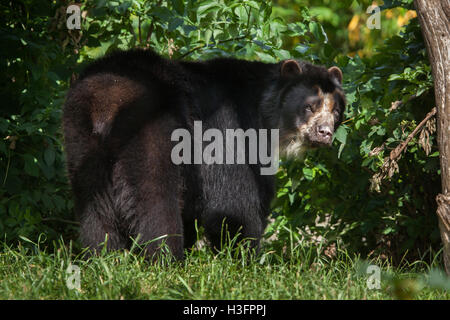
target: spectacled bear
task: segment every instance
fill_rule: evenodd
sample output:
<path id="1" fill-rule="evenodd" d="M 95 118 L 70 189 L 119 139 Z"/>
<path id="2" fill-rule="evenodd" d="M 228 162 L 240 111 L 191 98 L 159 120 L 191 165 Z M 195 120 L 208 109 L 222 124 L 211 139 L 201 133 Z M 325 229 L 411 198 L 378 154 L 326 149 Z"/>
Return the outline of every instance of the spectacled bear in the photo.
<path id="1" fill-rule="evenodd" d="M 170 157 L 174 145 L 171 136 L 175 129 L 183 128 L 192 133 L 194 121 L 202 121 L 203 129 L 214 128 L 224 133 L 226 129 L 279 129 L 280 152 L 287 157 L 301 157 L 305 150 L 331 144 L 333 133 L 342 121 L 345 104 L 345 98 L 342 88 L 342 73 L 338 67 L 326 68 L 295 60 L 287 60 L 276 63 L 264 63 L 225 58 L 196 62 L 167 60 L 150 50 L 132 50 L 114 53 L 90 64 L 68 91 L 63 112 L 63 128 L 68 173 L 75 199 L 75 209 L 80 221 L 80 234 L 82 245 L 96 251 L 105 240 L 108 249 L 128 248 L 132 237 L 147 245 L 146 252 L 150 255 L 158 252 L 161 241 L 165 241 L 175 258 L 183 258 L 184 248 L 190 248 L 196 240 L 195 219 L 199 221 L 213 247 L 220 248 L 223 237 L 223 222 L 231 236 L 238 234 L 240 239 L 249 239 L 252 246 L 257 248 L 266 224 L 270 202 L 274 195 L 274 175 L 260 175 L 261 164 L 175 164 Z"/>

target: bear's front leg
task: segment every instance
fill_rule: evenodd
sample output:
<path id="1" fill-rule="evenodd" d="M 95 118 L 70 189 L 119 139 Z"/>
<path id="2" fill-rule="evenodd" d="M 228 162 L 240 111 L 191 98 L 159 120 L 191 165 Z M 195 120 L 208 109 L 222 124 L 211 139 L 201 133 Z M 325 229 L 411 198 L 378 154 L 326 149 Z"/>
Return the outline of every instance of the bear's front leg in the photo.
<path id="1" fill-rule="evenodd" d="M 261 237 L 267 224 L 266 219 L 269 210 L 268 206 L 269 200 L 262 198 L 261 187 L 255 172 L 247 165 L 238 165 L 215 164 L 211 165 L 203 165 L 201 170 L 204 201 L 204 207 L 201 218 L 202 224 L 205 229 L 206 235 L 212 246 L 219 250 L 225 245 L 229 245 L 229 241 L 234 239 L 233 244 L 236 245 L 243 240 L 248 240 L 251 248 L 258 250 Z"/>

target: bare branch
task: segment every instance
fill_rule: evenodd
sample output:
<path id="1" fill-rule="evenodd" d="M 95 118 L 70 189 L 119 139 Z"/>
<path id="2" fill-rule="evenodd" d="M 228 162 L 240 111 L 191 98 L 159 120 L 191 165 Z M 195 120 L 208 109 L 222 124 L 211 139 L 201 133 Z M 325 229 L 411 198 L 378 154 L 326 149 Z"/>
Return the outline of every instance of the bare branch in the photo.
<path id="1" fill-rule="evenodd" d="M 193 53 L 194 52 L 207 46 L 207 44 L 202 44 L 190 50 L 179 57 L 177 58 L 180 59 L 181 59 Z M 219 41 L 218 40 L 217 44 L 220 44 L 232 41 L 236 41 L 244 39 L 248 36 L 247 35 L 243 35 L 243 36 L 238 37 L 225 40 Z"/>
<path id="2" fill-rule="evenodd" d="M 399 157 L 399 156 L 405 149 L 408 144 L 412 139 L 427 122 L 428 120 L 436 114 L 436 107 L 434 107 L 426 116 L 416 127 L 408 136 L 405 141 L 404 141 L 393 150 L 391 151 L 390 156 L 390 160 L 394 160 Z"/>

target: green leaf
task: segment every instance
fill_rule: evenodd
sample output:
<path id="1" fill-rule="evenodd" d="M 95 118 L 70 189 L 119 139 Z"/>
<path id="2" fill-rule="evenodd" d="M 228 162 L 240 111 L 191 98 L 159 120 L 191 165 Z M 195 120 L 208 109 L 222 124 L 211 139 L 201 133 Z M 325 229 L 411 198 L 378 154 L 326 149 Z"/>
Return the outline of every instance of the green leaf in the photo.
<path id="1" fill-rule="evenodd" d="M 44 159 L 48 166 L 52 166 L 55 160 L 56 154 L 55 156 L 55 151 L 53 145 L 49 145 L 44 152 Z"/>
<path id="2" fill-rule="evenodd" d="M 171 0 L 172 5 L 177 13 L 181 15 L 185 14 L 184 13 L 184 1 L 182 0 Z"/>
<path id="3" fill-rule="evenodd" d="M 340 125 L 336 131 L 334 136 L 336 140 L 343 144 L 347 143 L 346 142 L 348 133 L 345 126 L 343 125 Z"/>
<path id="4" fill-rule="evenodd" d="M 315 174 L 315 172 L 310 168 L 304 167 L 302 170 L 303 173 L 305 178 L 308 180 L 312 180 L 314 178 Z"/>
<path id="5" fill-rule="evenodd" d="M 24 171 L 29 175 L 34 177 L 38 177 L 39 175 L 39 168 L 37 162 L 38 162 L 36 158 L 33 156 L 29 154 L 25 154 L 23 157 L 25 163 L 24 164 Z"/>

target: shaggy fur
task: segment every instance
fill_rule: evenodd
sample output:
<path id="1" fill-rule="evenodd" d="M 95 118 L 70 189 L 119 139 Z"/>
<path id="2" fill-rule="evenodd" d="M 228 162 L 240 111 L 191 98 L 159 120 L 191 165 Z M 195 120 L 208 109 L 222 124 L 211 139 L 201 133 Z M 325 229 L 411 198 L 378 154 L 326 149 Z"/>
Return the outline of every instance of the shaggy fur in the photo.
<path id="1" fill-rule="evenodd" d="M 175 257 L 182 258 L 184 249 L 192 246 L 196 239 L 194 220 L 200 220 L 213 247 L 219 248 L 222 241 L 222 225 L 224 218 L 231 236 L 239 231 L 241 238 L 253 238 L 252 245 L 256 247 L 264 230 L 271 200 L 274 194 L 274 177 L 260 175 L 260 165 L 218 165 L 174 165 L 170 157 L 172 148 L 171 133 L 178 128 L 184 128 L 192 132 L 194 120 L 202 120 L 203 129 L 216 128 L 224 132 L 226 128 L 258 129 L 280 128 L 282 147 L 295 143 L 298 150 L 332 143 L 330 139 L 320 138 L 315 127 L 313 105 L 320 111 L 325 100 L 318 97 L 320 93 L 333 100 L 330 112 L 334 114 L 333 131 L 341 122 L 345 103 L 340 84 L 342 74 L 338 71 L 292 60 L 273 64 L 221 58 L 202 62 L 171 61 L 162 58 L 152 51 L 136 50 L 116 53 L 101 59 L 88 66 L 68 92 L 64 108 L 63 123 L 68 172 L 75 198 L 75 209 L 81 223 L 81 239 L 84 246 L 96 249 L 106 238 L 109 250 L 130 247 L 130 237 L 137 238 L 142 243 L 168 234 L 165 240 Z M 149 255 L 157 252 L 161 240 L 149 243 L 146 250 Z M 309 96 L 315 98 L 308 103 Z"/>

